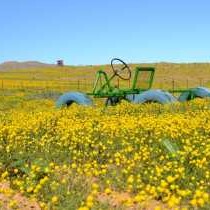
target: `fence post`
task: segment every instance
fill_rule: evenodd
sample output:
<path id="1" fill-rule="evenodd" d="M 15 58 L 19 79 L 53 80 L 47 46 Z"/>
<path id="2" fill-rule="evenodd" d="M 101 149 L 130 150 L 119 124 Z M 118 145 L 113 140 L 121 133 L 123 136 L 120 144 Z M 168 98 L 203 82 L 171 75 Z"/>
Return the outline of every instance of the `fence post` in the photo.
<path id="1" fill-rule="evenodd" d="M 162 82 L 159 84 L 160 88 L 160 89 L 164 89 L 163 86 L 163 82 Z M 165 84 L 165 80 L 164 78 L 164 82 Z"/>
<path id="2" fill-rule="evenodd" d="M 87 89 L 87 81 L 85 77 L 84 82 L 84 88 L 86 92 Z"/>
<path id="3" fill-rule="evenodd" d="M 45 89 L 47 92 L 48 88 L 48 83 L 46 81 L 45 85 Z"/>
<path id="4" fill-rule="evenodd" d="M 199 85 L 202 86 L 202 78 L 199 78 Z"/>
<path id="5" fill-rule="evenodd" d="M 175 82 L 173 78 L 172 81 L 172 90 L 174 94 L 175 86 Z"/>
<path id="6" fill-rule="evenodd" d="M 120 83 L 119 78 L 117 78 L 117 86 L 119 89 Z"/>
<path id="7" fill-rule="evenodd" d="M 21 81 L 20 85 L 20 89 L 23 89 L 23 81 Z"/>
<path id="8" fill-rule="evenodd" d="M 81 89 L 80 88 L 80 81 L 78 79 L 77 84 L 77 90 Z"/>

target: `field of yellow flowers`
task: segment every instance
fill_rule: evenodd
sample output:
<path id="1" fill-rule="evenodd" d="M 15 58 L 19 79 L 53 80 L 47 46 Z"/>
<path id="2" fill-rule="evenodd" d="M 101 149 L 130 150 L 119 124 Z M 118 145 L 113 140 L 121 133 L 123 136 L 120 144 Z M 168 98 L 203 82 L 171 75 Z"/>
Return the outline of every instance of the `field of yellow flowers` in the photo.
<path id="1" fill-rule="evenodd" d="M 7 204 L 7 209 L 20 209 L 18 201 L 13 195 L 17 192 L 37 204 L 37 209 L 92 210 L 104 209 L 153 209 L 157 210 L 164 209 L 210 209 L 210 161 L 210 100 L 195 100 L 191 102 L 163 106 L 158 104 L 134 105 L 125 102 L 115 107 L 85 107 L 73 105 L 68 109 L 56 109 L 52 100 L 44 99 L 40 100 L 29 100 L 11 109 L 0 111 L 0 184 L 5 183 L 10 184 L 8 189 L 0 188 L 0 206 L 5 206 L 1 199 L 1 194 L 11 198 Z"/>

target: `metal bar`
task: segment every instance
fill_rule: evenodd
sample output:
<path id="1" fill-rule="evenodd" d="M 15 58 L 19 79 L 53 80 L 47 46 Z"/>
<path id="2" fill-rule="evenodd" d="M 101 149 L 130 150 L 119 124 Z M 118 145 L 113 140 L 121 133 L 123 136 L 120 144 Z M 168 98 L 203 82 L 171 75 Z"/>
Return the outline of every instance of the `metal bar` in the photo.
<path id="1" fill-rule="evenodd" d="M 150 89 L 152 86 L 154 77 L 155 69 L 156 68 L 150 67 L 136 67 L 135 72 L 134 78 L 133 81 L 132 88 L 133 90 L 136 89 L 137 79 L 138 81 L 139 72 L 144 72 L 146 71 L 151 72 L 149 80 L 149 85 L 148 89 Z"/>
<path id="2" fill-rule="evenodd" d="M 110 81 L 114 78 L 115 74 L 111 77 L 108 79 L 107 75 L 103 70 L 100 70 L 97 72 L 95 84 L 94 85 L 93 92 L 95 95 L 97 87 L 99 81 L 101 80 L 101 76 L 103 75 L 105 80 L 105 84 L 99 88 L 99 92 L 101 91 L 106 87 L 108 87 L 109 90 L 111 90 Z"/>

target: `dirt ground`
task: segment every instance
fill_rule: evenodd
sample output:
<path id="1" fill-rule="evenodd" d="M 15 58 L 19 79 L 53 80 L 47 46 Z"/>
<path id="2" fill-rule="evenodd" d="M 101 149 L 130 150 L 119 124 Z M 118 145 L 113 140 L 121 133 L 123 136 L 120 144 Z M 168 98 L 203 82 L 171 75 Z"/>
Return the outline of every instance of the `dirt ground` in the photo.
<path id="1" fill-rule="evenodd" d="M 27 198 L 19 193 L 16 192 L 11 189 L 9 183 L 7 182 L 3 182 L 1 183 L 0 184 L 0 210 L 9 210 L 13 209 L 26 210 L 41 210 L 41 209 L 37 202 L 33 201 L 28 198 Z"/>
<path id="2" fill-rule="evenodd" d="M 108 195 L 104 193 L 99 194 L 98 199 L 99 202 L 101 203 L 105 203 L 109 204 L 110 208 L 115 209 L 119 208 L 124 204 L 131 198 L 129 194 L 127 193 L 112 192 L 112 194 Z M 148 199 L 148 201 L 145 201 L 140 204 L 137 204 L 133 203 L 130 205 L 126 205 L 128 206 L 122 209 L 131 210 L 154 210 L 158 207 L 159 207 L 163 210 L 169 210 L 168 207 L 164 204 L 160 202 L 154 200 Z"/>

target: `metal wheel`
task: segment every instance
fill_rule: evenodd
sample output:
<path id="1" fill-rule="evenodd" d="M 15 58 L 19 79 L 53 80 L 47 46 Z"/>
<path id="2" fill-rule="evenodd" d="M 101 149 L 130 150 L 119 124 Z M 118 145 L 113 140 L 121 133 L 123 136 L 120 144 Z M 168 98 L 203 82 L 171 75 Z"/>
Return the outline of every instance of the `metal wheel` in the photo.
<path id="1" fill-rule="evenodd" d="M 108 97 L 105 102 L 105 106 L 114 106 L 118 104 L 119 102 L 120 104 L 121 98 L 117 97 L 118 96 L 114 96 L 112 97 Z"/>
<path id="2" fill-rule="evenodd" d="M 111 66 L 114 73 L 116 75 L 120 78 L 124 80 L 129 80 L 131 77 L 131 71 L 129 67 L 125 62 L 118 58 L 113 58 L 111 61 Z"/>

